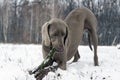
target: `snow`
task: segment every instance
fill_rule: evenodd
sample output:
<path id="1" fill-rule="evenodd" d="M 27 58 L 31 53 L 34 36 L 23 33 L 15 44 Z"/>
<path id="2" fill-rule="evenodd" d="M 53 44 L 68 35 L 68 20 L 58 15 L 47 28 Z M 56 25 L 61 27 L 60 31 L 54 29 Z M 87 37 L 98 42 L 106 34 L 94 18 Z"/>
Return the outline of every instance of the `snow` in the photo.
<path id="1" fill-rule="evenodd" d="M 59 69 L 54 73 L 53 72 L 49 72 L 43 79 L 44 80 L 120 80 L 120 49 L 118 49 L 120 45 L 116 46 L 99 46 L 98 48 L 99 66 L 94 66 L 93 63 L 93 52 L 91 51 L 90 50 L 88 46 L 79 46 L 79 50 L 81 57 L 78 62 L 71 63 L 70 60 L 67 64 L 67 70 L 63 70 Z M 30 75 L 29 76 L 28 71 L 33 69 L 37 67 L 43 60 L 42 56 L 41 45 L 37 45 L 31 44 L 27 45 L 23 44 L 0 44 L 0 80 L 35 80 L 34 75 Z"/>

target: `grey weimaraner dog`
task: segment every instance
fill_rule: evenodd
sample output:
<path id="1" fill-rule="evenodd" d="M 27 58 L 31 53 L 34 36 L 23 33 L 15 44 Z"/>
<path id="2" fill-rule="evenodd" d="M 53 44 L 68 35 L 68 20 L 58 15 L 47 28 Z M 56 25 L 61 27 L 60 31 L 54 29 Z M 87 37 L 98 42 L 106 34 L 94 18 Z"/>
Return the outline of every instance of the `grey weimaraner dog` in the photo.
<path id="1" fill-rule="evenodd" d="M 88 31 L 88 35 L 89 45 L 91 49 L 91 42 L 93 42 L 94 50 L 94 64 L 95 66 L 99 65 L 98 62 L 97 49 L 97 45 L 98 43 L 96 30 L 97 22 L 96 18 L 92 12 L 88 9 L 84 7 L 83 8 L 79 8 L 75 9 L 69 13 L 67 17 L 63 20 L 55 18 L 51 20 L 50 21 L 45 23 L 42 27 L 42 45 L 43 57 L 45 58 L 50 50 L 51 47 L 54 47 L 56 49 L 56 53 L 54 57 L 54 59 L 58 64 L 58 65 L 60 68 L 65 70 L 66 68 L 66 62 L 72 58 L 74 55 L 74 60 L 72 61 L 76 62 L 80 57 L 79 53 L 78 52 L 78 47 L 82 38 L 83 32 L 86 28 Z"/>

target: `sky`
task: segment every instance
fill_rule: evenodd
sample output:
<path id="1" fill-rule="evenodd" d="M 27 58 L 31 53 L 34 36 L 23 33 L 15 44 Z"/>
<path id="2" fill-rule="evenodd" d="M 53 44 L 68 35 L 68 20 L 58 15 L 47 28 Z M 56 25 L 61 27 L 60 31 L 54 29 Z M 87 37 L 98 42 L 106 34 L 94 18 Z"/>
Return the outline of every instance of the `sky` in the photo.
<path id="1" fill-rule="evenodd" d="M 0 0 L 0 2 L 3 2 L 3 0 Z"/>

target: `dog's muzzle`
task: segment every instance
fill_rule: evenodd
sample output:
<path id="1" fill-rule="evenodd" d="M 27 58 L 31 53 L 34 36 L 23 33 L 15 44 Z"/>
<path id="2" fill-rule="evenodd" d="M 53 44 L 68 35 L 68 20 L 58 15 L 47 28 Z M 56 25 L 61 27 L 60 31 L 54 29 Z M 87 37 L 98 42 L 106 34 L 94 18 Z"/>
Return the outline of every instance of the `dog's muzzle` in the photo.
<path id="1" fill-rule="evenodd" d="M 58 47 L 60 48 L 55 48 L 56 52 L 60 53 L 63 52 L 64 52 L 64 48 L 62 47 Z"/>

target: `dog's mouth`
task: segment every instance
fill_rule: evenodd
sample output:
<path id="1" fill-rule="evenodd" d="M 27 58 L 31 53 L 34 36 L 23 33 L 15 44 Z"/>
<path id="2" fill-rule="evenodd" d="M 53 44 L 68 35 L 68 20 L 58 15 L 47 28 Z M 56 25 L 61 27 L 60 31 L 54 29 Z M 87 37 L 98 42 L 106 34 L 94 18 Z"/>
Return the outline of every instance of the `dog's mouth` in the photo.
<path id="1" fill-rule="evenodd" d="M 63 52 L 64 52 L 64 48 L 55 48 L 56 52 L 60 53 Z"/>

